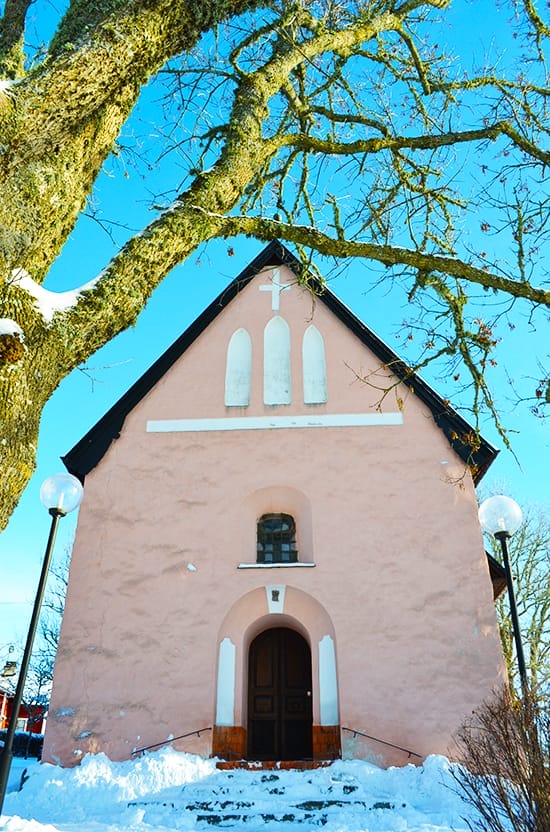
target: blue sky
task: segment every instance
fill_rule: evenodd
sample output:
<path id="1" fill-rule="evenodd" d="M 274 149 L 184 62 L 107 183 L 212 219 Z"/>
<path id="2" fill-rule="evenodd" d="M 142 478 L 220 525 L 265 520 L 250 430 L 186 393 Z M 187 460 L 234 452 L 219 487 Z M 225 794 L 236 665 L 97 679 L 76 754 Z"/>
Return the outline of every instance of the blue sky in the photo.
<path id="1" fill-rule="evenodd" d="M 38 493 L 42 480 L 63 467 L 59 460 L 227 284 L 264 247 L 259 242 L 244 240 L 211 243 L 174 271 L 159 288 L 133 329 L 121 335 L 89 360 L 87 368 L 74 372 L 58 389 L 44 411 L 40 436 L 37 470 L 7 530 L 0 537 L 0 662 L 4 661 L 9 644 L 24 640 L 50 522 L 49 516 L 39 502 Z M 516 316 L 516 329 L 507 333 L 499 349 L 499 367 L 492 371 L 506 426 L 518 432 L 510 437 L 519 463 L 504 449 L 483 481 L 486 491 L 505 491 L 522 503 L 549 503 L 548 465 L 550 440 L 544 424 L 529 414 L 527 406 L 518 406 L 509 390 L 508 376 L 518 379 L 532 372 L 532 355 L 548 353 L 546 330 L 532 328 L 526 317 Z M 391 291 L 381 287 L 369 290 L 369 263 L 355 263 L 329 282 L 332 290 L 398 353 L 401 341 L 401 323 L 407 311 L 406 294 L 397 288 Z M 147 205 L 152 191 L 162 191 L 166 169 L 146 171 L 121 159 L 109 165 L 99 182 L 95 199 L 105 219 L 114 216 L 115 206 L 123 204 L 129 231 L 112 226 L 117 244 L 152 218 Z M 46 287 L 60 291 L 81 285 L 101 271 L 115 249 L 107 233 L 92 219 L 82 218 L 48 278 Z M 55 555 L 62 558 L 74 532 L 74 517 L 61 522 Z M 454 17 L 455 36 L 459 39 L 480 30 L 471 17 Z M 40 25 L 51 22 L 53 4 L 39 2 L 31 7 Z M 143 126 L 138 119 L 147 112 L 147 98 L 135 115 L 135 126 L 125 131 L 128 145 Z M 439 378 L 437 367 L 422 374 L 435 388 L 443 392 L 444 380 Z M 498 447 L 503 447 L 491 423 L 485 424 L 483 432 L 486 438 Z M 481 47 L 481 34 L 470 39 L 472 51 L 479 47 L 491 52 L 495 44 Z M 477 0 L 470 10 L 481 17 L 487 0 Z M 507 23 L 503 17 L 502 28 L 505 33 Z"/>

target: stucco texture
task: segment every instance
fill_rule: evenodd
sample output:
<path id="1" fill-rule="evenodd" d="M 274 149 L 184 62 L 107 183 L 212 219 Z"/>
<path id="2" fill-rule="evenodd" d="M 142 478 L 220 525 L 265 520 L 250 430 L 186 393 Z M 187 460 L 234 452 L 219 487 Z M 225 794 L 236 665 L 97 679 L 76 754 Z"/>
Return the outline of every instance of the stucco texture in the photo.
<path id="1" fill-rule="evenodd" d="M 504 678 L 491 587 L 470 474 L 435 424 L 431 412 L 401 383 L 383 397 L 390 373 L 327 308 L 295 283 L 294 274 L 282 267 L 281 280 L 295 284 L 280 296 L 280 311 L 272 311 L 270 293 L 258 289 L 272 278 L 269 268 L 255 278 L 221 313 L 128 416 L 121 434 L 86 480 L 75 543 L 43 758 L 71 766 L 87 751 L 105 751 L 113 760 L 127 759 L 135 748 L 215 724 L 219 644 L 227 637 L 235 647 L 234 725 L 247 727 L 247 649 L 255 635 L 268 626 L 289 626 L 301 632 L 311 645 L 313 676 L 313 722 L 319 722 L 318 644 L 328 634 L 335 645 L 340 724 L 420 753 L 452 753 L 452 735 L 459 724 Z M 382 426 L 154 433 L 146 430 L 148 420 L 324 414 L 397 412 L 402 405 L 403 424 Z M 263 405 L 263 331 L 276 313 L 286 319 L 291 331 L 292 381 L 291 405 Z M 238 568 L 256 562 L 256 520 L 271 511 L 291 514 L 296 520 L 299 561 L 309 567 Z M 224 407 L 225 361 L 229 339 L 239 327 L 247 328 L 252 340 L 251 402 L 247 408 Z M 322 334 L 326 350 L 328 402 L 320 405 L 302 404 L 302 336 L 312 321 Z M 342 731 L 342 754 L 367 757 L 381 764 L 407 761 L 406 755 Z M 210 754 L 211 734 L 183 739 L 177 747 Z M 285 587 L 283 610 L 270 613 L 266 585 Z M 371 377 L 372 385 L 357 381 L 357 375 Z"/>

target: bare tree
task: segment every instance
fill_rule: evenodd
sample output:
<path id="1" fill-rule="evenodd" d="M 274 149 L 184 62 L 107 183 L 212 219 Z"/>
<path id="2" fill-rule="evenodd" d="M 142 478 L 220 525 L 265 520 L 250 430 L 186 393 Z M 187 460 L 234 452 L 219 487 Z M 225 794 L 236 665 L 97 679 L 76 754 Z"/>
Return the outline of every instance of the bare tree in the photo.
<path id="1" fill-rule="evenodd" d="M 473 414 L 491 413 L 506 437 L 487 376 L 498 340 L 520 309 L 533 318 L 550 305 L 550 293 L 545 287 L 543 247 L 548 231 L 548 85 L 543 53 L 550 29 L 532 0 L 498 0 L 483 25 L 488 31 L 506 8 L 517 45 L 505 60 L 487 61 L 451 54 L 446 16 L 455 6 L 468 13 L 469 0 L 269 0 L 132 0 L 72 1 L 44 51 L 25 51 L 25 26 L 32 0 L 5 0 L 0 25 L 0 154 L 2 185 L 0 208 L 0 417 L 2 421 L 0 499 L 0 528 L 6 524 L 34 468 L 39 422 L 43 406 L 64 377 L 116 334 L 132 325 L 153 291 L 172 268 L 208 240 L 245 234 L 264 240 L 279 238 L 293 244 L 308 266 L 312 249 L 331 258 L 367 258 L 375 279 L 403 284 L 415 313 L 411 324 L 423 333 L 415 368 L 435 359 L 450 359 L 455 375 L 470 377 Z M 94 281 L 74 292 L 54 294 L 40 287 L 91 196 L 99 172 L 111 153 L 122 152 L 121 131 L 143 87 L 154 78 L 167 95 L 157 114 L 156 134 L 165 137 L 164 153 L 179 154 L 171 187 L 152 200 L 153 222 L 125 243 Z M 547 372 L 535 364 L 532 397 L 536 411 L 550 398 Z"/>
<path id="2" fill-rule="evenodd" d="M 28 735 L 23 756 L 28 757 L 35 725 L 42 722 L 46 717 L 50 699 L 54 668 L 65 601 L 72 547 L 68 547 L 60 561 L 54 563 L 50 570 L 46 593 L 39 621 L 39 631 L 40 637 L 35 644 L 31 658 L 21 704 L 25 710 Z M 22 656 L 23 648 L 10 645 L 9 659 L 6 663 L 4 676 L 4 688 L 9 695 L 13 696 L 17 687 L 18 673 L 18 654 Z"/>
<path id="3" fill-rule="evenodd" d="M 540 696 L 550 703 L 550 524 L 547 511 L 542 508 L 532 507 L 526 511 L 522 525 L 508 541 L 508 546 L 522 640 L 524 646 L 530 686 L 535 696 Z M 504 593 L 499 598 L 496 606 L 502 645 L 506 661 L 511 689 L 520 691 L 520 682 L 514 643 L 513 629 L 508 602 L 508 596 Z M 492 537 L 490 543 L 492 554 L 498 561 L 501 557 L 500 544 Z"/>
<path id="4" fill-rule="evenodd" d="M 31 670 L 36 664 L 39 669 L 39 675 L 51 683 L 53 679 L 53 673 L 65 603 L 71 556 L 71 547 L 69 547 L 60 561 L 54 563 L 50 570 L 48 584 L 39 622 L 40 640 L 36 654 Z"/>
<path id="5" fill-rule="evenodd" d="M 471 832 L 546 832 L 550 827 L 550 713 L 535 698 L 511 699 L 507 691 L 503 691 L 491 701 L 486 703 L 474 713 L 473 718 L 461 728 L 457 738 L 460 763 L 464 764 L 452 770 L 458 792 L 477 810 L 478 819 L 465 819 Z"/>

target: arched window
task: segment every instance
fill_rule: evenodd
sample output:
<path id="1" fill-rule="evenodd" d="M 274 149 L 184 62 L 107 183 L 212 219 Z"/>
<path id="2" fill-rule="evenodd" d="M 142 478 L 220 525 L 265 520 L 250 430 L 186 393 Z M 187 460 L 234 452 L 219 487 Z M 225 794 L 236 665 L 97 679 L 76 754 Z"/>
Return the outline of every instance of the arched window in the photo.
<path id="1" fill-rule="evenodd" d="M 264 404 L 273 405 L 289 404 L 291 400 L 290 334 L 289 326 L 283 318 L 275 315 L 266 326 L 264 332 Z"/>
<path id="2" fill-rule="evenodd" d="M 225 387 L 225 406 L 248 406 L 250 401 L 252 346 L 251 338 L 247 330 L 241 328 L 234 332 L 229 342 L 227 353 Z"/>
<path id="3" fill-rule="evenodd" d="M 304 401 L 305 404 L 320 404 L 327 402 L 327 391 L 326 370 L 325 351 L 323 338 L 320 332 L 314 325 L 310 325 L 304 333 L 302 348 Z"/>
<path id="4" fill-rule="evenodd" d="M 292 563 L 297 562 L 296 532 L 294 519 L 290 515 L 281 513 L 263 514 L 258 520 L 257 529 L 257 563 Z"/>

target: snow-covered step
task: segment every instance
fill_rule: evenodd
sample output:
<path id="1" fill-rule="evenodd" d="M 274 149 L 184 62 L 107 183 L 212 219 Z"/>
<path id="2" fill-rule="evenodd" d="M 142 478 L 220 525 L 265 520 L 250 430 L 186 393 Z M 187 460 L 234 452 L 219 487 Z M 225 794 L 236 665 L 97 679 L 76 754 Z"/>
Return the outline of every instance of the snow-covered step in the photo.
<path id="1" fill-rule="evenodd" d="M 167 790 L 160 796 L 143 797 L 128 803 L 128 807 L 137 809 L 143 822 L 153 825 L 161 815 L 170 816 L 170 828 L 186 832 L 216 829 L 239 829 L 245 832 L 281 832 L 293 826 L 303 828 L 305 832 L 326 826 L 337 828 L 344 818 L 352 822 L 353 829 L 364 829 L 367 816 L 373 821 L 377 830 L 387 823 L 393 828 L 393 819 L 404 809 L 404 803 L 395 801 L 395 796 L 380 788 L 375 795 L 365 788 L 360 778 L 354 776 L 349 766 L 338 763 L 329 768 L 301 771 L 249 769 L 218 770 L 200 780 Z"/>
<path id="2" fill-rule="evenodd" d="M 182 786 L 179 792 L 179 801 L 209 802 L 216 800 L 256 799 L 260 797 L 271 801 L 279 796 L 291 795 L 289 800 L 298 799 L 344 798 L 353 795 L 357 798 L 360 793 L 360 784 L 349 777 L 345 780 L 341 780 L 337 776 L 309 777 L 304 772 L 296 773 L 288 772 L 260 774 L 244 771 L 237 774 L 221 772 L 200 782 Z"/>
<path id="3" fill-rule="evenodd" d="M 266 800 L 265 796 L 252 799 L 197 801 L 190 803 L 175 801 L 136 801 L 128 803 L 128 807 L 138 807 L 144 810 L 143 820 L 146 820 L 149 813 L 155 814 L 159 809 L 170 810 L 181 818 L 183 814 L 192 824 L 193 828 L 219 827 L 224 828 L 249 828 L 283 823 L 307 824 L 311 827 L 324 826 L 331 819 L 345 813 L 346 817 L 364 817 L 366 813 L 380 813 L 395 810 L 395 805 L 388 801 L 357 800 L 337 798 L 327 799 L 313 799 L 289 803 L 282 794 L 277 801 Z"/>
<path id="4" fill-rule="evenodd" d="M 172 817 L 181 821 L 172 823 L 173 828 L 207 829 L 212 827 L 225 828 L 255 829 L 284 824 L 307 824 L 309 828 L 325 826 L 330 820 L 336 820 L 344 815 L 349 823 L 353 818 L 358 822 L 353 825 L 360 828 L 367 815 L 392 814 L 394 806 L 387 803 L 369 806 L 356 804 L 334 806 L 318 809 L 304 810 L 294 806 L 289 806 L 284 809 L 259 810 L 257 806 L 247 809 L 233 810 L 229 807 L 221 811 L 211 811 L 193 812 L 164 803 L 152 804 L 130 804 L 136 806 L 141 805 L 143 809 L 141 820 L 151 824 L 160 811 L 166 818 L 166 810 L 172 809 Z"/>
<path id="5" fill-rule="evenodd" d="M 431 757 L 422 765 L 383 770 L 365 761 L 336 761 L 330 768 L 313 771 L 244 771 L 217 772 L 214 761 L 163 748 L 136 761 L 111 762 L 103 754 L 87 755 L 79 766 L 67 769 L 45 764 L 25 765 L 31 774 L 22 791 L 8 792 L 5 804 L 8 828 L 14 832 L 46 832 L 53 829 L 111 832 L 118 830 L 137 832 L 216 832 L 217 827 L 228 832 L 366 832 L 422 832 L 465 832 L 479 821 L 479 816 L 457 795 L 453 764 L 441 757 Z"/>
<path id="6" fill-rule="evenodd" d="M 197 816 L 195 822 L 196 828 L 201 829 L 210 827 L 227 828 L 236 828 L 245 829 L 249 827 L 256 829 L 260 826 L 269 828 L 270 824 L 276 825 L 285 824 L 309 824 L 309 826 L 325 826 L 328 820 L 327 816 L 319 813 L 304 813 L 289 811 L 283 813 L 269 812 L 242 814 L 206 814 Z"/>

